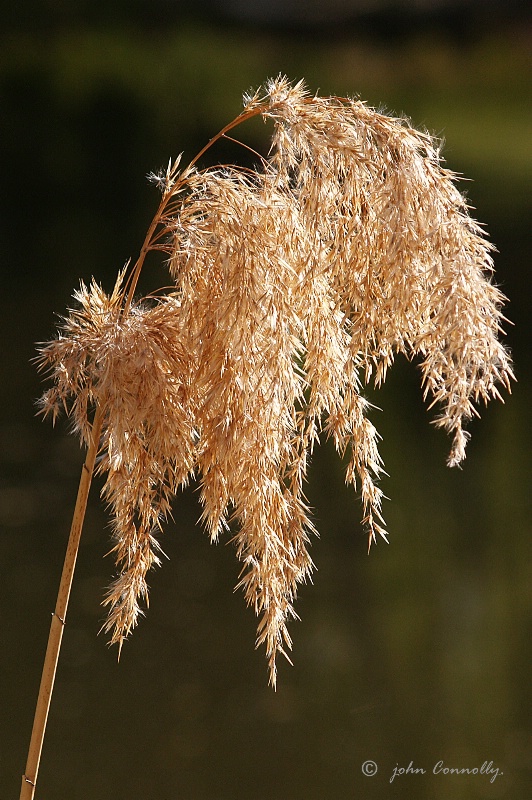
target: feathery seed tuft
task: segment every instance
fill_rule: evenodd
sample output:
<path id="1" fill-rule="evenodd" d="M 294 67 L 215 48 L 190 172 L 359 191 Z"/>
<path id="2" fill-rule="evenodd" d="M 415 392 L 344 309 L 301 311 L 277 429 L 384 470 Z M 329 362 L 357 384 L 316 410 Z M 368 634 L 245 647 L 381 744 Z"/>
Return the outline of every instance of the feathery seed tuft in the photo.
<path id="1" fill-rule="evenodd" d="M 491 281 L 493 248 L 471 217 L 450 171 L 443 168 L 438 145 L 430 136 L 412 129 L 407 122 L 378 113 L 358 100 L 311 97 L 303 86 L 279 77 L 245 100 L 244 111 L 214 138 L 211 144 L 250 117 L 260 114 L 274 126 L 270 156 L 254 171 L 232 166 L 200 169 L 195 165 L 206 148 L 180 173 L 179 159 L 154 179 L 163 195 L 139 259 L 127 278 L 122 272 L 110 297 L 95 283 L 76 292 L 77 308 L 68 314 L 58 339 L 40 348 L 39 364 L 51 372 L 53 384 L 40 401 L 43 413 L 54 418 L 65 407 L 84 443 L 90 441 L 90 410 L 97 406 L 105 411 L 99 470 L 106 475 L 103 494 L 112 511 L 114 546 L 118 572 L 105 600 L 109 613 L 105 628 L 119 647 L 138 622 L 142 602 L 148 603 L 147 571 L 159 561 L 157 536 L 178 489 L 197 477 L 201 484 L 202 520 L 214 541 L 235 521 L 234 544 L 243 567 L 239 585 L 259 618 L 257 644 L 265 644 L 272 685 L 276 683 L 276 654 L 292 648 L 286 621 L 296 616 L 293 606 L 298 586 L 313 570 L 307 544 L 314 529 L 303 489 L 309 458 L 321 435 L 331 436 L 339 453 L 349 452 L 346 482 L 359 488 L 370 542 L 386 536 L 377 481 L 382 469 L 376 429 L 368 418 L 362 383 L 382 384 L 397 352 L 420 357 L 423 391 L 442 410 L 436 422 L 453 436 L 449 466 L 463 460 L 468 433 L 462 427 L 477 411 L 474 403 L 500 397 L 500 384 L 510 390 L 511 360 L 500 340 L 503 296 Z M 135 301 L 133 291 L 148 250 L 165 252 L 175 285 L 169 294 Z"/>

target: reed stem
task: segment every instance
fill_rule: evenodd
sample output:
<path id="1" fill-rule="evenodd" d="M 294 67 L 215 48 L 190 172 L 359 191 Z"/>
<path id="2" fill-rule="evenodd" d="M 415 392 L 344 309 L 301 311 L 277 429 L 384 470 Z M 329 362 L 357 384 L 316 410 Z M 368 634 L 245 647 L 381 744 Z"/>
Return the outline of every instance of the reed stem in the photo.
<path id="1" fill-rule="evenodd" d="M 157 229 L 163 222 L 164 216 L 169 202 L 175 194 L 175 189 L 162 197 L 158 209 L 148 229 L 138 258 L 132 270 L 129 282 L 129 286 L 125 300 L 123 311 L 124 315 L 127 314 L 131 305 L 138 281 L 146 256 L 153 246 Z M 220 130 L 198 153 L 181 175 L 188 176 L 198 161 L 216 142 L 225 137 L 227 133 L 245 121 L 262 113 L 264 109 L 263 105 L 258 105 L 252 109 L 244 110 L 234 119 Z M 187 181 L 180 178 L 175 186 L 180 186 Z"/>
<path id="2" fill-rule="evenodd" d="M 102 409 L 97 407 L 93 421 L 91 440 L 82 470 L 78 491 L 56 604 L 52 619 L 35 713 L 25 772 L 22 777 L 20 800 L 32 800 L 35 792 L 41 754 L 65 622 L 67 610 L 88 498 L 97 452 L 98 452 L 103 415 Z"/>

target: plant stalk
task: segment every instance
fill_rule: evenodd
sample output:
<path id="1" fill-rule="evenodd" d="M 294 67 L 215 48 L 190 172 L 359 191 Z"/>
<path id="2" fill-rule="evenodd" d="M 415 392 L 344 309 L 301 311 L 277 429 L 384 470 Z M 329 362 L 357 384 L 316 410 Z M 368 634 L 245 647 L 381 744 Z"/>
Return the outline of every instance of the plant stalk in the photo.
<path id="1" fill-rule="evenodd" d="M 137 284 L 146 256 L 152 248 L 157 228 L 162 222 L 168 203 L 175 194 L 175 188 L 162 198 L 158 209 L 147 231 L 139 256 L 132 270 L 127 294 L 124 305 L 123 314 L 127 314 L 131 305 Z M 186 175 L 190 172 L 197 162 L 216 142 L 225 137 L 228 132 L 242 123 L 262 113 L 266 107 L 266 103 L 249 110 L 243 110 L 236 118 L 226 125 L 214 136 L 209 141 L 198 153 L 189 164 L 182 174 Z M 176 187 L 182 184 L 177 180 Z"/>
<path id="2" fill-rule="evenodd" d="M 69 599 L 86 509 L 101 434 L 103 411 L 97 406 L 92 425 L 91 440 L 82 470 L 78 491 L 55 609 L 53 613 L 34 719 L 25 772 L 22 777 L 20 800 L 33 800 L 45 732 L 59 655 Z"/>

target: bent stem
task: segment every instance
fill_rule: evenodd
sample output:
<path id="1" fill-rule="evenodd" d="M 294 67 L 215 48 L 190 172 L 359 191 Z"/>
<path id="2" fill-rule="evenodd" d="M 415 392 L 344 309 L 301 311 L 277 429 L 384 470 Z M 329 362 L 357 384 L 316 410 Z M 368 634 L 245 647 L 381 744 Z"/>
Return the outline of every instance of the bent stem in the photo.
<path id="1" fill-rule="evenodd" d="M 123 314 L 126 315 L 131 305 L 139 277 L 147 255 L 152 249 L 156 249 L 155 244 L 158 238 L 157 232 L 160 225 L 164 226 L 165 217 L 167 213 L 169 203 L 186 183 L 187 178 L 201 157 L 218 141 L 223 138 L 232 138 L 226 136 L 230 131 L 244 122 L 262 113 L 268 104 L 257 104 L 254 108 L 244 110 L 237 117 L 227 124 L 199 151 L 169 190 L 165 192 L 155 215 L 148 229 L 137 260 L 132 269 L 129 281 L 129 286 L 123 308 Z M 180 162 L 178 158 L 175 167 Z"/>
<path id="2" fill-rule="evenodd" d="M 56 604 L 52 619 L 38 697 L 25 772 L 22 777 L 20 800 L 30 800 L 34 797 L 41 754 L 65 622 L 66 615 L 89 493 L 96 457 L 98 451 L 104 411 L 98 406 L 95 413 L 92 425 L 91 441 L 82 470 L 78 491 Z"/>

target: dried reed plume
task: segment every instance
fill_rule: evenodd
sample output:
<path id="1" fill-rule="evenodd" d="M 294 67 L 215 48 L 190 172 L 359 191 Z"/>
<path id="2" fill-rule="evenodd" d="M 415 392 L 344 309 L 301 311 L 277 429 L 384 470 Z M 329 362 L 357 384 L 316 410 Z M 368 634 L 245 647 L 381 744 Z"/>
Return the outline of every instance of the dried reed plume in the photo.
<path id="1" fill-rule="evenodd" d="M 430 136 L 412 129 L 404 120 L 388 117 L 353 99 L 310 97 L 303 86 L 278 77 L 245 101 L 244 111 L 207 145 L 256 114 L 274 122 L 271 152 L 254 171 L 234 166 L 198 169 L 196 165 L 205 148 L 183 172 L 176 161 L 154 179 L 162 189 L 162 199 L 136 266 L 120 276 L 110 297 L 95 283 L 76 292 L 77 308 L 66 318 L 58 339 L 40 348 L 39 365 L 51 373 L 54 385 L 42 397 L 42 412 L 55 418 L 63 406 L 87 446 L 93 435 L 90 418 L 96 406 L 103 419 L 99 470 L 106 475 L 103 493 L 112 511 L 118 575 L 105 600 L 109 613 L 105 628 L 119 647 L 138 622 L 141 601 L 148 602 L 147 572 L 158 560 L 157 534 L 179 487 L 200 480 L 204 522 L 213 541 L 234 521 L 236 553 L 243 564 L 240 585 L 260 619 L 257 642 L 266 646 L 271 684 L 276 684 L 276 654 L 292 647 L 287 627 L 298 585 L 308 577 L 313 565 L 306 546 L 313 528 L 303 491 L 309 456 L 321 433 L 332 437 L 340 454 L 349 453 L 346 480 L 360 491 L 370 543 L 385 532 L 381 515 L 381 491 L 375 483 L 381 471 L 377 431 L 366 415 L 368 403 L 361 394 L 361 381 L 382 384 L 397 352 L 420 357 L 424 392 L 442 409 L 436 423 L 453 437 L 449 465 L 464 459 L 467 436 L 462 424 L 477 413 L 473 402 L 499 396 L 498 384 L 508 387 L 512 376 L 510 358 L 499 340 L 503 294 L 491 283 L 492 249 L 456 187 L 453 174 L 443 168 L 438 146 Z M 149 249 L 166 252 L 175 287 L 170 294 L 134 300 L 137 277 Z"/>

